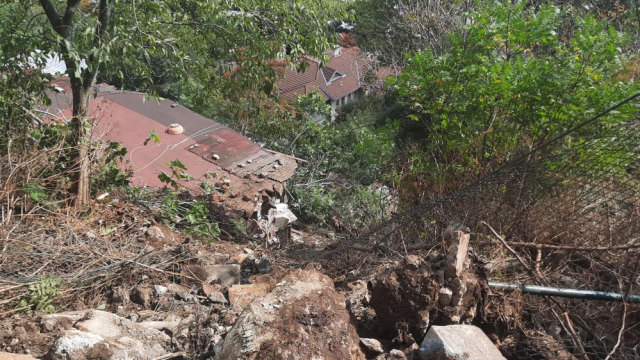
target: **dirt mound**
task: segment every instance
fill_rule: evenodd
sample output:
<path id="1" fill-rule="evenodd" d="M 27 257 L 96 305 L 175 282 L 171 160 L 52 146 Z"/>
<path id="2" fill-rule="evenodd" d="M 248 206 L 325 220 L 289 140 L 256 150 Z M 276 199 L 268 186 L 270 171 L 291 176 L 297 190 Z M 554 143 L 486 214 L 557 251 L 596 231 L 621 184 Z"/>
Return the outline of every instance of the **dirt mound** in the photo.
<path id="1" fill-rule="evenodd" d="M 450 236 L 452 244 L 445 257 L 432 259 L 428 262 L 416 256 L 409 255 L 401 262 L 377 274 L 369 285 L 371 292 L 370 305 L 375 311 L 380 325 L 388 338 L 394 338 L 395 342 L 407 344 L 416 343 L 422 339 L 431 325 L 470 324 L 475 317 L 478 306 L 482 301 L 482 290 L 487 288 L 486 280 L 467 256 L 468 235 L 461 232 L 456 232 Z"/>
<path id="2" fill-rule="evenodd" d="M 271 359 L 275 360 L 320 359 L 328 360 L 335 359 L 366 359 L 359 347 L 359 340 L 345 307 L 345 297 L 336 292 L 330 278 L 316 271 L 296 270 L 284 278 L 271 293 L 252 302 L 243 313 L 225 339 L 222 351 L 218 359 Z"/>

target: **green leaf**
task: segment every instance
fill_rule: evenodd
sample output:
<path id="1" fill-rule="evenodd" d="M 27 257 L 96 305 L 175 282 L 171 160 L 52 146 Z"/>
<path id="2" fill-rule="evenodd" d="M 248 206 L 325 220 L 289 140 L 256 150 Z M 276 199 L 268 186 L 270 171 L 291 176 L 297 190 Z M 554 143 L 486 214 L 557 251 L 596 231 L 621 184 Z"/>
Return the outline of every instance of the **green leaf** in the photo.
<path id="1" fill-rule="evenodd" d="M 180 160 L 177 159 L 170 162 L 169 165 L 171 167 L 179 168 L 183 170 L 187 170 L 187 169 L 182 163 Z"/>
<path id="2" fill-rule="evenodd" d="M 102 230 L 101 233 L 102 236 L 106 236 L 116 231 L 117 230 L 117 226 L 110 226 L 112 227 L 108 227 Z"/>
<path id="3" fill-rule="evenodd" d="M 143 146 L 146 146 L 151 139 L 153 139 L 156 144 L 162 143 L 157 135 L 157 134 L 155 129 L 152 129 L 149 133 L 144 142 L 143 141 Z"/>

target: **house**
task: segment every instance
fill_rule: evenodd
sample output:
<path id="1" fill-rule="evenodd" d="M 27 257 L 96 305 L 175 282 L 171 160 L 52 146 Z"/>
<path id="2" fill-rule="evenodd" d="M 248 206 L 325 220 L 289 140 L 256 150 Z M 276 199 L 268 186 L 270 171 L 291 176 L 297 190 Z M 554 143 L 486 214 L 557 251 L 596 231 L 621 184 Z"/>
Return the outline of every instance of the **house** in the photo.
<path id="1" fill-rule="evenodd" d="M 341 47 L 327 52 L 331 59 L 323 65 L 318 59 L 311 57 L 304 57 L 307 66 L 302 73 L 288 68 L 283 69 L 283 76 L 278 85 L 278 96 L 290 100 L 295 100 L 298 95 L 305 95 L 315 91 L 319 93 L 331 107 L 331 117 L 334 121 L 338 108 L 367 94 L 377 88 L 381 88 L 385 77 L 393 74 L 393 70 L 386 68 L 376 69 L 372 60 L 363 54 L 358 47 Z"/>
<path id="2" fill-rule="evenodd" d="M 257 224 L 269 214 L 261 214 L 261 210 L 277 209 L 278 214 L 284 213 L 292 222 L 296 218 L 286 207 L 285 187 L 287 180 L 293 176 L 297 166 L 296 158 L 264 148 L 224 125 L 200 115 L 171 100 L 163 99 L 151 99 L 144 93 L 118 90 L 108 85 L 100 84 L 95 86 L 95 95 L 90 104 L 90 114 L 93 120 L 91 135 L 94 140 L 121 143 L 128 151 L 122 167 L 130 171 L 132 185 L 151 187 L 162 187 L 166 185 L 157 176 L 163 173 L 171 174 L 169 163 L 177 158 L 187 168 L 186 173 L 194 178 L 182 184 L 189 190 L 197 194 L 202 182 L 209 182 L 220 190 L 211 199 L 227 211 L 243 214 L 248 221 L 254 220 Z M 66 122 L 71 116 L 72 100 L 68 77 L 60 77 L 51 84 L 56 90 L 50 93 L 51 105 L 46 108 L 50 121 Z M 150 140 L 145 146 L 145 141 L 153 131 L 160 138 L 160 144 Z"/>

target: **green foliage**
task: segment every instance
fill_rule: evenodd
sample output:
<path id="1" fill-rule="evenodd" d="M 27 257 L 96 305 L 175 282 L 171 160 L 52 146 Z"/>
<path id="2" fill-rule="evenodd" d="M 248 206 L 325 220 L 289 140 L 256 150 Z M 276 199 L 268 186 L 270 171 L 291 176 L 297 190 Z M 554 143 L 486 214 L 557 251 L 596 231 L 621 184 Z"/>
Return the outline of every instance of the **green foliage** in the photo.
<path id="1" fill-rule="evenodd" d="M 404 105 L 410 112 L 405 123 L 405 135 L 421 142 L 409 154 L 412 173 L 426 175 L 437 186 L 445 187 L 457 178 L 482 174 L 490 168 L 538 145 L 634 92 L 636 87 L 631 83 L 613 81 L 623 59 L 620 48 L 624 44 L 625 36 L 591 14 L 583 15 L 567 7 L 562 8 L 547 4 L 536 10 L 528 7 L 523 0 L 512 4 L 490 1 L 470 15 L 472 21 L 467 27 L 450 35 L 451 51 L 437 56 L 427 49 L 412 56 L 407 67 L 397 80 L 391 79 L 389 83 L 399 94 Z M 628 120 L 636 111 L 635 106 L 628 105 L 605 117 L 601 123 L 605 125 Z M 586 134 L 576 132 L 574 142 Z"/>
<path id="2" fill-rule="evenodd" d="M 389 219 L 390 215 L 390 206 L 389 197 L 385 194 L 374 190 L 368 186 L 356 185 L 349 188 L 342 188 L 336 189 L 313 186 L 309 188 L 293 188 L 293 195 L 296 199 L 292 206 L 296 212 L 304 221 L 315 223 L 321 226 L 327 226 L 332 225 L 332 221 L 337 220 L 345 228 L 351 231 L 359 231 L 365 229 L 373 224 Z"/>
<path id="3" fill-rule="evenodd" d="M 199 236 L 211 241 L 220 235 L 220 230 L 218 224 L 211 219 L 209 209 L 207 203 L 200 199 L 196 198 L 191 201 L 181 200 L 181 196 L 175 192 L 167 192 L 163 197 L 161 203 L 162 212 L 161 217 L 166 224 L 172 227 L 183 230 L 185 233 Z M 189 197 L 188 193 L 185 193 L 183 197 Z"/>
<path id="4" fill-rule="evenodd" d="M 102 159 L 98 159 L 102 162 L 98 173 L 90 179 L 92 184 L 91 189 L 93 194 L 95 194 L 119 187 L 125 187 L 129 185 L 129 174 L 121 169 L 119 165 L 124 164 L 127 151 L 119 142 L 110 142 L 105 150 L 105 157 Z"/>
<path id="5" fill-rule="evenodd" d="M 317 186 L 306 188 L 293 188 L 292 193 L 296 201 L 291 204 L 293 209 L 299 216 L 304 221 L 317 224 L 321 226 L 326 226 L 330 224 L 330 220 L 333 205 L 336 200 L 335 193 L 332 189 L 327 189 Z"/>
<path id="6" fill-rule="evenodd" d="M 164 172 L 158 176 L 161 181 L 165 183 L 165 194 L 162 199 L 161 206 L 163 211 L 162 216 L 164 222 L 171 226 L 182 229 L 189 234 L 200 236 L 210 240 L 218 237 L 220 233 L 218 224 L 212 221 L 207 203 L 199 198 L 194 198 L 189 201 L 184 200 L 191 197 L 187 190 L 182 194 L 178 194 L 182 187 L 178 181 L 194 179 L 186 172 L 187 169 L 182 162 L 176 159 L 167 164 L 170 168 L 172 174 L 168 175 Z M 205 178 L 209 179 L 213 175 L 209 174 L 205 174 Z M 171 186 L 174 191 L 169 191 L 168 186 Z"/>
<path id="7" fill-rule="evenodd" d="M 389 197 L 384 192 L 378 191 L 366 186 L 358 185 L 347 189 L 342 189 L 336 192 L 336 196 L 340 199 L 333 210 L 334 214 L 340 221 L 342 226 L 354 230 L 365 229 L 373 224 L 380 223 L 391 218 Z"/>
<path id="8" fill-rule="evenodd" d="M 145 139 L 143 143 L 143 147 L 144 145 L 145 147 L 152 138 L 154 141 L 154 143 L 158 144 L 162 142 L 161 141 L 157 134 L 155 129 L 152 129 L 148 135 Z"/>
<path id="9" fill-rule="evenodd" d="M 167 164 L 169 166 L 171 173 L 167 174 L 164 172 L 158 175 L 158 179 L 165 184 L 164 188 L 166 189 L 170 185 L 175 191 L 179 190 L 181 186 L 178 181 L 181 181 L 193 179 L 193 177 L 186 173 L 187 168 L 180 161 L 176 159 Z"/>
<path id="10" fill-rule="evenodd" d="M 238 233 L 243 235 L 247 235 L 246 221 L 243 219 L 239 219 L 235 220 L 232 220 L 232 221 L 234 225 L 234 230 Z"/>
<path id="11" fill-rule="evenodd" d="M 33 182 L 28 182 L 24 185 L 23 190 L 23 192 L 29 196 L 31 200 L 35 202 L 39 202 L 46 198 L 46 193 L 42 187 L 37 184 Z"/>
<path id="12" fill-rule="evenodd" d="M 22 298 L 20 300 L 18 304 L 18 308 L 27 308 L 27 312 L 36 311 L 42 312 L 47 314 L 54 313 L 56 310 L 53 303 L 59 294 L 59 289 L 62 283 L 59 279 L 49 277 L 45 277 L 35 284 L 29 285 L 27 294 Z"/>
<path id="13" fill-rule="evenodd" d="M 206 172 L 203 176 L 205 180 L 200 183 L 199 186 L 205 195 L 209 195 L 212 194 L 218 190 L 216 186 L 209 183 L 209 179 L 210 180 L 217 178 L 217 173 L 213 172 Z"/>

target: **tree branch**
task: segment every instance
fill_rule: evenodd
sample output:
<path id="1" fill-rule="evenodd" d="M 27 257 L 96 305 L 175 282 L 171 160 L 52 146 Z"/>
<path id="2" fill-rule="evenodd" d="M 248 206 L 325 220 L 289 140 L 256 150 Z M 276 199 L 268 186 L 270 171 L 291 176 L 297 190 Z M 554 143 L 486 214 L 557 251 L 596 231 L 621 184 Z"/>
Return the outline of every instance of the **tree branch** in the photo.
<path id="1" fill-rule="evenodd" d="M 52 25 L 55 31 L 61 35 L 63 34 L 59 30 L 61 24 L 61 20 L 62 20 L 60 15 L 53 4 L 52 4 L 50 0 L 40 0 L 41 7 L 43 8 L 48 19 Z"/>
<path id="2" fill-rule="evenodd" d="M 109 23 L 111 16 L 111 12 L 109 0 L 100 0 L 99 7 L 98 20 L 96 24 L 96 32 L 94 38 L 94 47 L 99 48 L 103 39 L 106 37 Z M 99 66 L 96 56 L 92 53 L 87 60 L 87 62 L 89 67 L 84 71 L 83 78 L 83 87 L 87 90 L 92 86 L 97 74 Z"/>
<path id="3" fill-rule="evenodd" d="M 67 0 L 67 4 L 64 15 L 62 19 L 61 30 L 64 32 L 60 34 L 66 39 L 67 39 L 69 35 L 72 28 L 73 18 L 76 12 L 77 8 L 80 3 L 80 0 Z"/>

